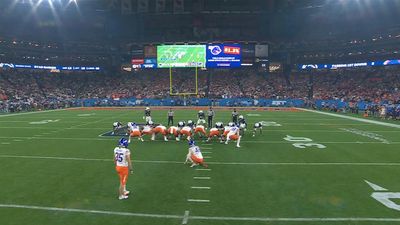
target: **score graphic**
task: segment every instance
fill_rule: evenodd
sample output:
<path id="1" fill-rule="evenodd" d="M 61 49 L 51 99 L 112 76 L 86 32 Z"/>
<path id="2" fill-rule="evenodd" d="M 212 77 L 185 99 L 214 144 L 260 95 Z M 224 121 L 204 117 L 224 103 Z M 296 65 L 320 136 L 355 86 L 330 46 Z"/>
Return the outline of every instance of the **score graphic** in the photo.
<path id="1" fill-rule="evenodd" d="M 211 68 L 222 67 L 240 67 L 241 65 L 241 48 L 239 44 L 210 44 L 212 45 L 207 45 L 207 51 L 206 55 L 207 59 L 207 67 Z"/>
<path id="2" fill-rule="evenodd" d="M 182 67 L 205 67 L 206 61 L 205 45 L 165 45 L 161 46 L 157 46 L 157 63 L 159 68 Z"/>

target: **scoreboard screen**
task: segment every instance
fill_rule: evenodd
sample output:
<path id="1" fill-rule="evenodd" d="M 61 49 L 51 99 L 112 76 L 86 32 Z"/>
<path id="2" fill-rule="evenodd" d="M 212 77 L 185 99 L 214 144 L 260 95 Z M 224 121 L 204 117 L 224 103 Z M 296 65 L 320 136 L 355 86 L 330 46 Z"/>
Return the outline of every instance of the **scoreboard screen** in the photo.
<path id="1" fill-rule="evenodd" d="M 211 44 L 207 45 L 207 51 L 206 55 L 207 59 L 207 67 L 210 68 L 224 67 L 227 68 L 236 67 L 240 67 L 241 65 L 241 46 L 238 44 Z"/>
<path id="2" fill-rule="evenodd" d="M 206 63 L 206 45 L 162 45 L 157 47 L 157 68 L 183 67 L 205 67 Z"/>

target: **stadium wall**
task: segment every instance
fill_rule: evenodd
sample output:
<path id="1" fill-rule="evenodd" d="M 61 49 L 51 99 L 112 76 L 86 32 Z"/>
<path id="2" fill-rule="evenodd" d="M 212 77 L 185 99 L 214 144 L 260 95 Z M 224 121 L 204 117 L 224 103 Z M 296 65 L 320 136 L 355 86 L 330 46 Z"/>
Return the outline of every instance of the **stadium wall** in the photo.
<path id="1" fill-rule="evenodd" d="M 294 107 L 240 107 L 240 110 L 251 111 L 289 111 L 296 112 L 300 111 L 300 110 Z M 146 107 L 139 106 L 137 107 L 82 107 L 70 108 L 67 110 L 145 110 Z M 208 107 L 188 106 L 174 106 L 173 109 L 176 110 L 208 110 Z M 214 110 L 223 111 L 231 111 L 235 108 L 238 108 L 236 107 L 213 107 Z M 157 106 L 150 109 L 155 110 L 167 110 L 172 107 L 166 106 Z"/>

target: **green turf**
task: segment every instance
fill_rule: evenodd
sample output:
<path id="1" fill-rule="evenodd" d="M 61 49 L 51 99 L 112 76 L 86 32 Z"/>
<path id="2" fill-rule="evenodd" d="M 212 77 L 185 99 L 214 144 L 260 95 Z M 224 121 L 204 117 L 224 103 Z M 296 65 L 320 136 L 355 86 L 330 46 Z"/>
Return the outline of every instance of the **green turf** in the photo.
<path id="1" fill-rule="evenodd" d="M 206 59 L 206 53 L 204 45 L 162 45 L 157 47 L 157 60 L 159 68 L 182 67 L 205 67 Z"/>
<path id="2" fill-rule="evenodd" d="M 94 224 L 104 225 L 131 224 L 182 224 L 184 212 L 189 211 L 188 224 L 200 225 L 211 224 L 255 225 L 262 224 L 392 224 L 397 222 L 339 221 L 253 221 L 254 218 L 286 219 L 292 218 L 400 218 L 400 212 L 386 207 L 371 197 L 373 190 L 364 180 L 377 184 L 393 192 L 400 192 L 400 183 L 396 180 L 400 174 L 400 152 L 400 129 L 306 112 L 242 112 L 250 125 L 257 121 L 274 121 L 282 126 L 264 127 L 264 134 L 252 138 L 250 130 L 243 137 L 240 150 L 234 147 L 234 143 L 223 145 L 213 141 L 210 146 L 198 139 L 198 143 L 207 158 L 211 171 L 195 170 L 182 163 L 187 152 L 187 143 L 171 141 L 166 143 L 159 138 L 153 143 L 147 136 L 144 143 L 135 141 L 128 147 L 133 151 L 134 173 L 128 180 L 128 187 L 134 194 L 126 201 L 117 200 L 118 179 L 112 162 L 113 150 L 119 137 L 99 137 L 103 133 L 110 131 L 113 122 L 118 121 L 125 123 L 129 121 L 142 122 L 143 110 L 67 110 L 8 116 L 0 116 L 0 205 L 36 206 L 57 208 L 168 215 L 178 216 L 173 218 L 159 218 L 128 215 L 117 215 L 0 207 L 0 225 L 19 224 L 75 224 L 79 225 Z M 314 147 L 302 149 L 293 147 L 293 143 L 283 139 L 288 136 L 309 138 L 327 148 L 320 149 Z M 348 132 L 342 128 L 371 132 L 387 140 L 390 144 L 385 144 L 375 139 Z M 176 122 L 180 119 L 195 119 L 196 111 L 177 111 L 175 115 Z M 166 111 L 153 111 L 153 120 L 158 123 L 166 123 Z M 216 121 L 229 122 L 230 111 L 216 111 Z M 186 199 L 206 199 L 209 203 L 189 203 Z M 210 176 L 211 180 L 195 180 L 195 176 Z M 206 220 L 195 216 L 218 217 L 218 220 Z M 190 189 L 193 186 L 207 186 L 209 190 Z M 233 221 L 222 217 L 241 217 L 242 221 Z M 46 120 L 57 121 L 40 124 L 30 123 Z M 391 164 L 361 164 L 357 163 L 395 163 Z M 258 116 L 246 116 L 246 114 L 258 114 Z M 400 204 L 399 200 L 392 200 Z"/>

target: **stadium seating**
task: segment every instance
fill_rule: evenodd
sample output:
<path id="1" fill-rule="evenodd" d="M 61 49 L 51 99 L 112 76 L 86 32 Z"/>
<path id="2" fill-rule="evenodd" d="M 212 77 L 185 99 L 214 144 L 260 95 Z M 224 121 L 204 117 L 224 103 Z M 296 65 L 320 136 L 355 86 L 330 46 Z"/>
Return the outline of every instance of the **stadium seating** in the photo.
<path id="1" fill-rule="evenodd" d="M 52 73 L 40 71 L 22 70 L 0 70 L 0 94 L 2 111 L 19 111 L 37 109 L 57 108 L 70 106 L 145 105 L 207 105 L 214 101 L 221 105 L 244 106 L 250 105 L 263 106 L 273 105 L 270 100 L 296 100 L 285 106 L 312 106 L 326 108 L 345 108 L 358 103 L 358 109 L 365 109 L 375 104 L 400 104 L 400 67 L 387 67 L 360 69 L 350 69 L 333 71 L 293 72 L 288 75 L 280 73 L 266 75 L 261 75 L 250 69 L 199 71 L 199 94 L 188 99 L 181 96 L 171 97 L 170 92 L 168 70 L 145 70 L 139 71 L 134 74 L 110 74 L 84 72 L 64 73 Z M 195 85 L 193 71 L 178 73 L 174 76 L 172 93 L 193 93 Z"/>

